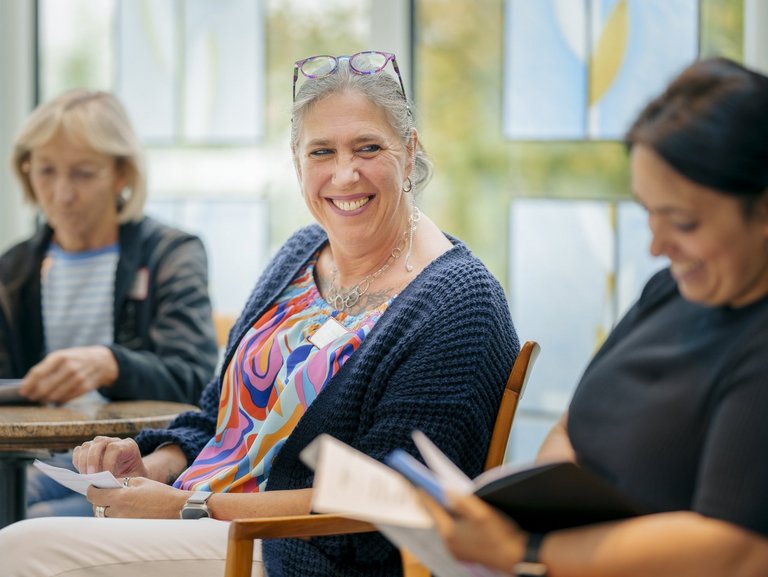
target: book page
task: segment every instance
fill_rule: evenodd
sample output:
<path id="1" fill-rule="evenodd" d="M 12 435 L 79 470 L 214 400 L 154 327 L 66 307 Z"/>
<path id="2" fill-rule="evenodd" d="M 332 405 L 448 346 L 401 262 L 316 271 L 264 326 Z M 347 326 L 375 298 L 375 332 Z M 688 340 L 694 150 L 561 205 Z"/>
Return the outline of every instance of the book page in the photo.
<path id="1" fill-rule="evenodd" d="M 436 530 L 429 514 L 422 506 L 411 484 L 397 472 L 328 435 L 321 435 L 302 451 L 301 460 L 315 471 L 312 508 L 318 512 L 336 513 L 371 522 L 396 546 L 407 549 L 437 577 L 502 577 L 499 573 L 479 566 L 460 563 L 452 557 Z M 447 461 L 446 457 L 435 448 L 438 453 Z"/>
<path id="2" fill-rule="evenodd" d="M 431 527 L 433 521 L 418 499 L 416 491 L 399 473 L 328 435 L 320 435 L 302 453 L 302 460 L 308 464 L 315 462 L 315 477 L 313 488 L 312 509 L 317 512 L 342 514 L 365 521 L 413 527 Z"/>
<path id="3" fill-rule="evenodd" d="M 423 529 L 399 527 L 395 526 L 378 524 L 377 528 L 394 544 L 402 549 L 406 549 L 424 565 L 437 577 L 503 577 L 502 573 L 474 564 L 466 564 L 456 561 L 447 549 L 442 539 L 434 528 Z"/>
<path id="4" fill-rule="evenodd" d="M 460 469 L 421 431 L 414 431 L 412 437 L 416 446 L 427 465 L 433 471 L 445 490 L 460 494 L 469 494 L 473 492 L 475 488 L 473 481 Z"/>

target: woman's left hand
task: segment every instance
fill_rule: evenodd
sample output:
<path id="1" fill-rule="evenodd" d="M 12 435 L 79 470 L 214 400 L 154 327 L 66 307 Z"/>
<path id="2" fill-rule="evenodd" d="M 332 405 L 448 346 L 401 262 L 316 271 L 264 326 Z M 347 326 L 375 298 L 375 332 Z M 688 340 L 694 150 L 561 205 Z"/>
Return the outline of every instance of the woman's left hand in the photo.
<path id="1" fill-rule="evenodd" d="M 527 536 L 515 523 L 500 514 L 490 506 L 474 495 L 448 495 L 451 511 L 450 513 L 423 492 L 420 492 L 422 501 L 434 518 L 438 530 L 451 553 L 459 560 L 474 563 L 501 570 L 507 573 L 511 571 L 514 564 L 522 560 Z"/>
<path id="2" fill-rule="evenodd" d="M 192 492 L 177 489 L 163 483 L 141 477 L 130 477 L 127 485 L 119 489 L 101 489 L 90 486 L 87 491 L 87 498 L 94 507 L 99 506 L 106 507 L 104 516 L 110 518 L 179 519 L 182 507 Z"/>

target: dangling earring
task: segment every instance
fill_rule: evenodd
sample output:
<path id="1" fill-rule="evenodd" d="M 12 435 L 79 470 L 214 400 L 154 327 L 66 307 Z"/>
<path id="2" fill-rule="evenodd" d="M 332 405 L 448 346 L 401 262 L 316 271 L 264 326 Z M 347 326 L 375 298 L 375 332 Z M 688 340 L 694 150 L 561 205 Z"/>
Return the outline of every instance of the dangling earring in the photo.
<path id="1" fill-rule="evenodd" d="M 412 200 L 412 209 L 411 214 L 408 219 L 408 248 L 405 260 L 405 268 L 407 272 L 412 272 L 414 268 L 410 261 L 412 253 L 413 237 L 418 225 L 418 223 L 421 217 L 421 213 L 419 209 Z"/>
<path id="2" fill-rule="evenodd" d="M 412 191 L 413 187 L 412 181 L 411 181 L 410 177 L 407 177 L 405 182 L 401 190 L 405 193 L 409 193 Z"/>

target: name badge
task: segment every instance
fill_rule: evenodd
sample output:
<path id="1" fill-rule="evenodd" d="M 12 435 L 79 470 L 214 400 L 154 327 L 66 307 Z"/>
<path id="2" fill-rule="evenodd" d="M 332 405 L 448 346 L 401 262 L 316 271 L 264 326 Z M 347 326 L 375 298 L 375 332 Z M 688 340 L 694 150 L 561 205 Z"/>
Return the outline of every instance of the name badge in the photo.
<path id="1" fill-rule="evenodd" d="M 338 338 L 348 333 L 349 331 L 335 319 L 330 317 L 307 339 L 320 350 Z"/>
<path id="2" fill-rule="evenodd" d="M 136 276 L 127 296 L 129 299 L 142 301 L 146 299 L 148 295 L 149 283 L 149 272 L 147 267 L 142 267 L 137 271 Z"/>

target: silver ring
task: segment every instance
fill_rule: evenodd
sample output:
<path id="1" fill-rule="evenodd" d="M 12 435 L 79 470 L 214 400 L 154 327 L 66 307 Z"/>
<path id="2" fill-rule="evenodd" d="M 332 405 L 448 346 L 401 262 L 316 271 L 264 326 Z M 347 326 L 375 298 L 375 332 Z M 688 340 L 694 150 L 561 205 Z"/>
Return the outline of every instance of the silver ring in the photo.
<path id="1" fill-rule="evenodd" d="M 105 512 L 107 507 L 108 506 L 104 506 L 96 505 L 94 508 L 94 513 L 95 517 L 100 518 L 106 518 Z"/>
<path id="2" fill-rule="evenodd" d="M 130 477 L 124 477 L 122 481 L 122 483 L 123 487 L 127 488 L 129 487 Z"/>

